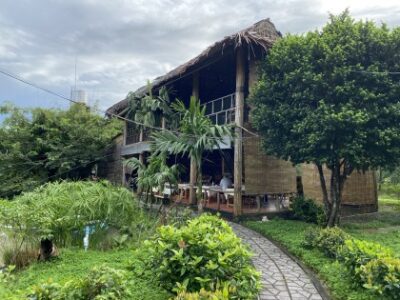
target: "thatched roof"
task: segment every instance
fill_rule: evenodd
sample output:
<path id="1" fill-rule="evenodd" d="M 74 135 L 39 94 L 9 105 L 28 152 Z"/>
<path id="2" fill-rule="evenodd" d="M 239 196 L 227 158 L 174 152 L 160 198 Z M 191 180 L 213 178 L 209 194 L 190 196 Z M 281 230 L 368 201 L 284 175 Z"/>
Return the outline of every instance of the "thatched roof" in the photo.
<path id="1" fill-rule="evenodd" d="M 261 48 L 265 50 L 271 47 L 273 43 L 277 38 L 281 37 L 281 33 L 277 31 L 273 23 L 268 19 L 264 19 L 247 28 L 236 33 L 228 36 L 210 46 L 199 55 L 162 76 L 156 78 L 152 83 L 152 88 L 156 90 L 165 85 L 175 80 L 185 76 L 198 69 L 212 58 L 223 55 L 225 49 L 232 47 L 239 47 L 243 45 L 248 45 L 250 49 Z M 128 100 L 124 99 L 107 109 L 107 115 L 121 113 L 128 105 Z M 147 90 L 147 86 L 143 86 L 134 92 L 139 96 L 145 94 Z"/>

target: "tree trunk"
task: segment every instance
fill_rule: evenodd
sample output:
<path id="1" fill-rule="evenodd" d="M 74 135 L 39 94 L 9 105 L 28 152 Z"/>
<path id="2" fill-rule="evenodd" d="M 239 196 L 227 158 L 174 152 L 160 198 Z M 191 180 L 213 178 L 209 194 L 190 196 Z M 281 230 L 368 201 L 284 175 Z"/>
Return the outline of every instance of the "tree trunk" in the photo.
<path id="1" fill-rule="evenodd" d="M 346 177 L 346 170 L 343 170 L 343 175 L 341 175 L 341 165 L 339 161 L 334 163 L 331 170 L 331 182 L 330 189 L 331 201 L 332 205 L 328 216 L 327 227 L 332 227 L 339 224 L 340 217 L 340 213 L 342 197 L 342 192 L 344 184 L 344 181 Z"/>
<path id="2" fill-rule="evenodd" d="M 378 170 L 379 174 L 378 179 L 378 189 L 379 193 L 381 191 L 383 179 L 383 175 L 382 168 L 379 168 Z"/>
<path id="3" fill-rule="evenodd" d="M 329 195 L 324 174 L 323 166 L 320 164 L 316 164 L 318 169 L 323 197 L 324 206 L 327 217 L 327 227 L 332 227 L 339 224 L 341 212 L 341 208 L 342 196 L 345 182 L 348 176 L 353 172 L 354 168 L 347 161 L 343 160 L 337 159 L 330 168 L 331 172 L 331 178 L 330 180 Z"/>
<path id="4" fill-rule="evenodd" d="M 196 192 L 194 187 L 195 187 L 197 175 L 197 166 L 196 161 L 194 157 L 191 157 L 190 160 L 190 184 L 189 197 L 189 201 L 191 205 L 195 205 L 196 203 Z"/>
<path id="5" fill-rule="evenodd" d="M 50 239 L 42 239 L 40 243 L 40 247 L 38 260 L 42 260 L 46 261 L 53 257 L 57 255 L 55 249 L 55 247 L 53 243 Z"/>
<path id="6" fill-rule="evenodd" d="M 197 186 L 196 195 L 198 207 L 198 211 L 200 215 L 203 211 L 203 207 L 202 190 L 202 176 L 201 165 L 201 161 L 197 167 L 197 178 L 196 182 Z"/>
<path id="7" fill-rule="evenodd" d="M 321 187 L 322 191 L 324 207 L 327 217 L 330 212 L 331 208 L 331 204 L 329 200 L 327 186 L 326 187 L 326 182 L 322 165 L 320 164 L 316 164 L 318 169 Z"/>

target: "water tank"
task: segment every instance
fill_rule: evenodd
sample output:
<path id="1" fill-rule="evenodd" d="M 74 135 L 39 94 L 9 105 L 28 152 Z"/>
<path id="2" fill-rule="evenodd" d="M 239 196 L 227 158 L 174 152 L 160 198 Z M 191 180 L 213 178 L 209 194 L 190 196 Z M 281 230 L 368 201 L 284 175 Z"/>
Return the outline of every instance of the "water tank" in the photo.
<path id="1" fill-rule="evenodd" d="M 85 90 L 79 90 L 71 89 L 71 100 L 86 104 L 88 104 L 88 99 L 87 94 Z"/>

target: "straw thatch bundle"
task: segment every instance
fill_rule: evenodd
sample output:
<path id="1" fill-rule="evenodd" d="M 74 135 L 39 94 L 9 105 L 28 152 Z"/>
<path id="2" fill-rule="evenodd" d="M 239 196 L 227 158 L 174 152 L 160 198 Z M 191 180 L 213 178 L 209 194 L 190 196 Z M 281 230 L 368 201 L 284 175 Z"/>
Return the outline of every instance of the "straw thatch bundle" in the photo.
<path id="1" fill-rule="evenodd" d="M 281 37 L 281 33 L 277 31 L 273 23 L 268 19 L 264 19 L 247 28 L 236 33 L 228 36 L 210 46 L 200 54 L 194 58 L 172 70 L 166 74 L 155 79 L 152 83 L 153 90 L 156 90 L 165 85 L 185 76 L 189 75 L 215 60 L 223 56 L 225 51 L 229 49 L 234 49 L 241 46 L 248 46 L 250 50 L 250 53 L 255 53 L 256 50 L 260 49 L 264 51 L 271 47 L 274 42 L 277 38 Z M 124 111 L 128 104 L 128 99 L 125 99 L 112 106 L 107 110 L 107 115 L 115 114 L 119 114 Z M 147 91 L 147 86 L 143 86 L 134 93 L 139 96 L 144 95 Z"/>

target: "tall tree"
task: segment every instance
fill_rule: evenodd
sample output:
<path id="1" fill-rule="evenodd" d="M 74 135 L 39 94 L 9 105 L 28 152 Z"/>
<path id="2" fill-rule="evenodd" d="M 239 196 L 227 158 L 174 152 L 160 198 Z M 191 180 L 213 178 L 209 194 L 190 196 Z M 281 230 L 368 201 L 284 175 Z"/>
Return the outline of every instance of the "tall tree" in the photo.
<path id="1" fill-rule="evenodd" d="M 23 191 L 30 190 L 40 184 L 61 178 L 83 178 L 89 176 L 93 165 L 104 158 L 104 151 L 107 146 L 111 146 L 112 140 L 121 130 L 123 124 L 116 120 L 108 120 L 83 105 L 77 104 L 72 106 L 67 110 L 44 109 L 40 108 L 25 110 L 9 105 L 0 107 L 0 112 L 6 116 L 0 127 L 0 197 L 10 197 Z"/>
<path id="2" fill-rule="evenodd" d="M 182 154 L 186 154 L 196 162 L 197 175 L 196 179 L 197 193 L 197 200 L 201 200 L 202 186 L 202 168 L 203 154 L 207 151 L 211 151 L 218 148 L 220 144 L 224 141 L 224 136 L 232 137 L 232 131 L 230 127 L 225 125 L 214 125 L 211 121 L 205 114 L 205 106 L 201 106 L 200 101 L 194 97 L 191 97 L 188 109 L 183 102 L 178 100 L 177 102 L 172 104 L 172 108 L 180 115 L 180 123 L 176 132 L 167 130 L 153 133 L 154 140 L 152 144 L 152 150 L 155 154 L 159 153 Z"/>
<path id="3" fill-rule="evenodd" d="M 314 163 L 318 168 L 325 207 L 328 215 L 328 227 L 339 222 L 343 188 L 347 178 L 355 170 L 364 171 L 384 166 L 398 164 L 400 159 L 400 75 L 400 28 L 390 30 L 384 25 L 378 27 L 373 22 L 355 21 L 346 11 L 337 16 L 330 15 L 330 21 L 319 31 L 310 32 L 304 35 L 288 35 L 276 42 L 260 67 L 261 77 L 252 94 L 251 99 L 255 106 L 253 113 L 254 123 L 262 136 L 264 149 L 269 153 L 291 161 L 295 164 L 306 163 Z M 326 181 L 328 171 L 331 176 L 329 187 Z"/>

